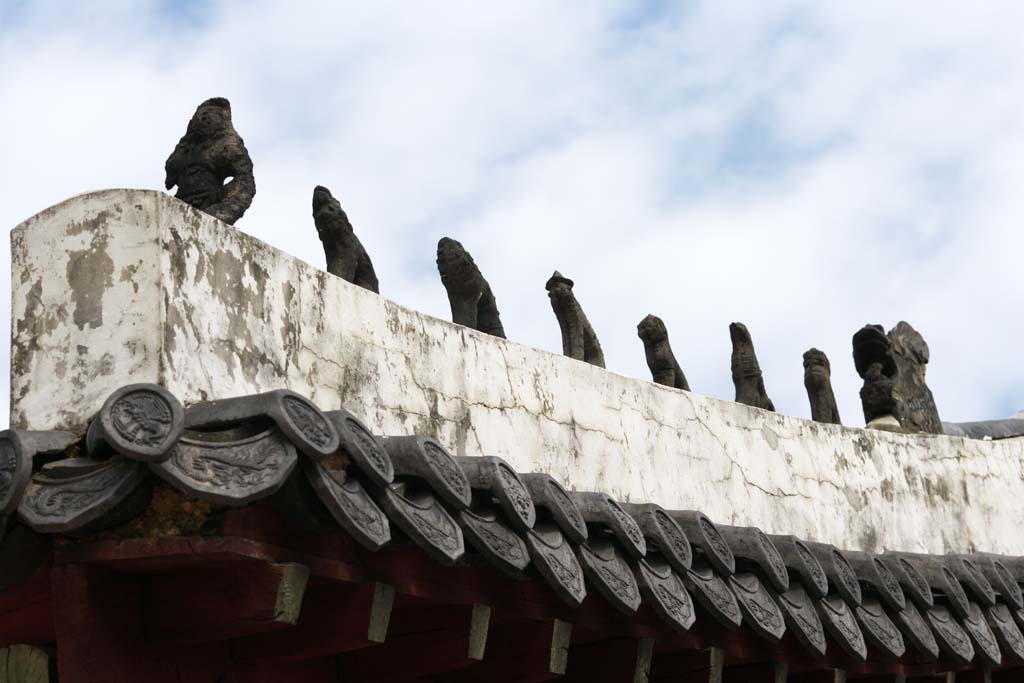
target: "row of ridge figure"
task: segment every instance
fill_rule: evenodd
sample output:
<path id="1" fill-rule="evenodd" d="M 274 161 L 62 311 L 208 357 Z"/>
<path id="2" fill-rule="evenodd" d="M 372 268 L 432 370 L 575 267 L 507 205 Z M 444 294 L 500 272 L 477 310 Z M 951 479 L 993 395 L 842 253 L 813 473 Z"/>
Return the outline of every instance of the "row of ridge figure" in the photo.
<path id="1" fill-rule="evenodd" d="M 853 353 L 857 372 L 865 382 L 860 392 L 865 420 L 870 427 L 896 431 L 956 434 L 984 438 L 1024 435 L 1024 420 L 1007 420 L 959 425 L 941 423 L 932 395 L 924 379 L 930 351 L 922 336 L 909 323 L 901 322 L 887 333 L 878 325 L 867 325 L 853 336 Z M 233 226 L 245 212 L 255 195 L 253 165 L 243 141 L 233 126 L 229 101 L 223 98 L 212 98 L 199 105 L 185 133 L 165 163 L 167 191 L 177 186 L 176 198 Z M 437 266 L 449 299 L 453 322 L 505 339 L 494 294 L 468 251 L 456 240 L 443 236 L 437 246 Z M 324 248 L 328 272 L 378 294 L 380 286 L 371 261 L 340 204 L 327 187 L 317 186 L 312 193 L 313 220 Z M 604 368 L 604 356 L 596 334 L 573 291 L 574 282 L 556 271 L 545 285 L 560 328 L 564 355 Z M 772 411 L 776 409 L 768 397 L 750 333 L 741 322 L 729 324 L 732 347 L 731 367 L 737 402 Z M 654 383 L 689 391 L 689 384 L 671 349 L 665 324 L 658 316 L 648 315 L 637 325 Z M 803 354 L 804 380 L 814 421 L 841 424 L 830 378 L 830 363 L 825 353 L 813 347 Z"/>

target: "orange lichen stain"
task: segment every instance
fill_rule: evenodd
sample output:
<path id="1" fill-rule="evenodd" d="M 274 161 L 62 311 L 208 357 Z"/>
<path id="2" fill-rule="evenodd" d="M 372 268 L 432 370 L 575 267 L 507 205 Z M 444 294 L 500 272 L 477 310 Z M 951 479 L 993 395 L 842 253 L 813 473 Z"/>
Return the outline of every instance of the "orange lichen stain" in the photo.
<path id="1" fill-rule="evenodd" d="M 160 483 L 154 485 L 150 502 L 143 514 L 120 526 L 101 533 L 99 537 L 116 539 L 190 535 L 198 532 L 208 517 L 218 506 L 212 503 L 188 497 L 166 484 Z"/>

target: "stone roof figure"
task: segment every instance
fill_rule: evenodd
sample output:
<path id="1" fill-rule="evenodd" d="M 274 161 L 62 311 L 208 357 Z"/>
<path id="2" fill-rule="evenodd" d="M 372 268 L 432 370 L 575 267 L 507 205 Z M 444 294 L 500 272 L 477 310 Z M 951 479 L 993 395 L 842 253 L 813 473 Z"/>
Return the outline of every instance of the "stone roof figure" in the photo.
<path id="1" fill-rule="evenodd" d="M 379 293 L 379 284 L 370 258 L 354 231 L 349 219 L 338 201 L 327 187 L 317 186 L 313 192 L 312 205 L 314 221 L 325 252 L 327 271 L 347 281 L 372 292 Z"/>
<path id="2" fill-rule="evenodd" d="M 252 163 L 243 141 L 233 127 L 230 104 L 226 98 L 211 98 L 200 104 L 188 125 L 186 132 L 165 163 L 166 178 L 165 185 L 167 191 L 177 185 L 176 197 L 196 208 L 232 225 L 242 216 L 251 204 L 256 191 Z"/>
<path id="3" fill-rule="evenodd" d="M 549 298 L 560 327 L 564 355 L 604 368 L 605 364 L 603 353 L 597 336 L 583 311 L 572 290 L 574 282 L 555 271 L 545 286 L 549 294 Z"/>
<path id="4" fill-rule="evenodd" d="M 637 326 L 638 335 L 644 345 L 647 364 L 652 374 L 653 381 L 659 384 L 689 391 L 690 389 L 686 378 L 673 353 L 669 342 L 667 329 L 664 323 L 659 317 L 652 315 L 647 315 Z"/>
<path id="5" fill-rule="evenodd" d="M 488 283 L 485 279 L 471 256 L 458 241 L 447 237 L 442 237 L 439 241 L 437 249 L 437 264 L 442 282 L 447 291 L 454 323 L 463 325 L 494 336 L 505 338 L 495 298 Z"/>
<path id="6" fill-rule="evenodd" d="M 804 378 L 804 384 L 807 391 L 810 403 L 812 420 L 819 422 L 837 424 L 842 424 L 830 379 L 831 372 L 830 363 L 825 353 L 815 348 L 811 348 L 803 354 Z"/>
<path id="7" fill-rule="evenodd" d="M 932 395 L 925 382 L 925 367 L 929 358 L 929 349 L 922 336 L 908 323 L 902 321 L 886 334 L 880 325 L 867 325 L 853 336 L 854 361 L 858 372 L 865 381 L 860 393 L 866 421 L 872 427 L 910 432 L 944 433 Z"/>
<path id="8" fill-rule="evenodd" d="M 774 404 L 767 395 L 763 379 L 763 375 L 758 362 L 752 341 L 751 335 L 744 324 L 733 322 L 729 327 L 732 344 L 731 372 L 736 391 L 736 402 L 760 408 L 771 411 L 775 410 Z"/>
<path id="9" fill-rule="evenodd" d="M 942 434 L 943 430 L 933 396 L 925 381 L 926 368 L 930 355 L 928 346 L 920 333 L 907 322 L 901 320 L 888 334 L 896 361 L 897 371 L 896 395 L 898 399 L 896 416 L 902 426 L 909 431 Z"/>

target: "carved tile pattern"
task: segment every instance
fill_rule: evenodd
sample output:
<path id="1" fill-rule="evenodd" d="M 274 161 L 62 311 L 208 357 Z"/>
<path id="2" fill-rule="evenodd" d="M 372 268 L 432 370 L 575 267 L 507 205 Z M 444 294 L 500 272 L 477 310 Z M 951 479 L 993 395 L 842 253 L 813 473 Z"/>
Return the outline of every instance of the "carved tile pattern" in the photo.
<path id="1" fill-rule="evenodd" d="M 838 579 L 855 595 L 859 595 L 860 593 L 858 580 L 855 572 L 852 567 L 843 555 L 837 551 L 833 550 L 831 554 Z"/>
<path id="2" fill-rule="evenodd" d="M 325 473 L 320 479 L 331 492 L 332 498 L 344 514 L 348 517 L 352 524 L 356 526 L 365 534 L 381 544 L 390 539 L 390 530 L 386 516 L 360 488 L 358 490 L 347 482 L 343 483 L 338 482 L 334 477 Z M 321 466 L 315 463 L 316 468 Z"/>
<path id="3" fill-rule="evenodd" d="M 613 501 L 608 501 L 609 506 L 613 514 L 621 525 L 626 535 L 635 546 L 643 548 L 646 544 L 641 530 L 635 520 L 621 508 L 618 504 Z"/>
<path id="4" fill-rule="evenodd" d="M 763 532 L 757 531 L 757 541 L 772 570 L 779 578 L 788 580 L 788 573 L 783 560 L 777 549 L 769 538 Z"/>
<path id="5" fill-rule="evenodd" d="M 454 521 L 443 510 L 437 502 L 426 508 L 409 505 L 407 509 L 410 520 L 427 541 L 451 555 L 457 554 L 462 550 L 461 533 Z"/>
<path id="6" fill-rule="evenodd" d="M 779 596 L 780 607 L 797 623 L 800 630 L 812 645 L 820 652 L 824 652 L 827 647 L 827 643 L 821 622 L 805 597 L 803 605 L 796 602 L 787 591 Z"/>
<path id="7" fill-rule="evenodd" d="M 682 583 L 676 575 L 672 574 L 669 579 L 654 582 L 653 588 L 660 602 L 675 621 L 684 626 L 692 624 L 694 617 L 694 610 L 692 602 Z M 672 587 L 666 584 L 673 583 Z"/>
<path id="8" fill-rule="evenodd" d="M 873 564 L 886 590 L 895 597 L 902 595 L 902 590 L 896 578 L 885 563 L 877 558 L 874 558 Z"/>
<path id="9" fill-rule="evenodd" d="M 586 528 L 585 522 L 579 510 L 568 495 L 560 486 L 553 484 L 549 484 L 547 488 L 553 498 L 557 499 L 557 503 L 572 525 L 578 529 L 583 530 Z"/>
<path id="10" fill-rule="evenodd" d="M 742 618 L 739 606 L 734 595 L 723 579 L 716 574 L 710 573 L 706 578 L 695 572 L 690 572 L 689 576 L 694 582 L 695 586 L 699 587 L 716 609 L 734 621 L 738 621 Z"/>
<path id="11" fill-rule="evenodd" d="M 126 443 L 151 448 L 159 448 L 165 441 L 173 428 L 173 414 L 172 409 L 165 399 L 156 392 L 144 389 L 139 389 L 126 393 L 114 402 L 110 409 L 110 424 L 116 435 Z"/>
<path id="12" fill-rule="evenodd" d="M 291 467 L 292 462 L 285 438 L 278 432 L 238 442 L 199 442 L 183 438 L 175 448 L 170 459 L 174 466 L 190 479 L 202 485 L 224 490 L 257 488 L 280 479 L 284 470 Z"/>
<path id="13" fill-rule="evenodd" d="M 459 497 L 469 501 L 471 494 L 468 482 L 465 476 L 448 454 L 431 441 L 423 441 L 423 452 L 430 466 Z"/>
<path id="14" fill-rule="evenodd" d="M 930 587 L 928 583 L 922 575 L 916 569 L 913 565 L 904 558 L 900 557 L 898 560 L 900 566 L 906 574 L 913 585 L 920 594 L 924 596 L 931 595 Z"/>
<path id="15" fill-rule="evenodd" d="M 688 540 L 681 531 L 676 523 L 662 510 L 656 509 L 654 513 L 658 526 L 662 531 L 665 540 L 670 547 L 671 552 L 680 558 L 684 563 L 690 560 L 692 552 Z"/>
<path id="16" fill-rule="evenodd" d="M 798 555 L 813 581 L 823 590 L 827 590 L 827 578 L 820 564 L 808 548 L 802 543 L 794 543 Z"/>
<path id="17" fill-rule="evenodd" d="M 491 550 L 497 555 L 504 557 L 510 563 L 517 566 L 525 566 L 528 562 L 527 552 L 521 540 L 511 531 L 470 514 L 466 514 L 462 518 Z"/>
<path id="18" fill-rule="evenodd" d="M 391 470 L 387 453 L 383 447 L 366 429 L 361 423 L 348 417 L 345 422 L 349 432 L 355 439 L 362 454 L 379 473 L 385 473 Z"/>
<path id="19" fill-rule="evenodd" d="M 967 616 L 963 623 L 973 637 L 975 641 L 984 651 L 989 658 L 995 661 L 1000 661 L 1001 653 L 996 639 L 978 605 L 974 603 L 970 603 Z"/>
<path id="20" fill-rule="evenodd" d="M 505 490 L 516 513 L 524 522 L 530 523 L 535 518 L 534 505 L 531 497 L 514 472 L 506 464 L 498 464 L 497 471 Z"/>
<path id="21" fill-rule="evenodd" d="M 332 432 L 328 422 L 320 412 L 303 400 L 293 396 L 284 396 L 283 401 L 283 406 L 296 427 L 305 437 L 308 441 L 321 448 L 328 446 L 332 439 Z"/>
<path id="22" fill-rule="evenodd" d="M 1004 604 L 1000 603 L 990 608 L 988 612 L 994 622 L 1002 638 L 1012 651 L 1013 650 L 1017 657 L 1024 657 L 1024 636 L 1014 622 L 1012 617 L 1007 608 Z"/>
<path id="23" fill-rule="evenodd" d="M 946 582 L 947 586 L 946 597 L 960 606 L 963 611 L 968 610 L 968 598 L 962 586 L 959 581 L 955 576 L 947 567 L 943 566 L 941 572 Z"/>
<path id="24" fill-rule="evenodd" d="M 20 503 L 25 506 L 33 513 L 41 517 L 56 517 L 70 519 L 95 503 L 118 486 L 116 485 L 131 471 L 112 465 L 85 476 L 66 482 L 47 480 L 43 483 L 34 485 Z"/>
<path id="25" fill-rule="evenodd" d="M 911 639 L 915 646 L 926 651 L 933 657 L 938 655 L 938 645 L 932 632 L 924 618 L 912 602 L 908 602 L 907 607 L 896 615 L 896 619 L 909 631 Z"/>
<path id="26" fill-rule="evenodd" d="M 732 552 L 725 540 L 714 525 L 702 515 L 699 519 L 699 524 L 706 541 L 711 547 L 712 552 L 724 559 L 732 557 Z"/>
<path id="27" fill-rule="evenodd" d="M 864 652 L 866 648 L 862 633 L 856 622 L 855 617 L 844 601 L 838 599 L 826 598 L 819 603 L 826 607 L 826 612 L 829 616 L 828 621 L 841 633 L 843 638 L 855 652 Z"/>
<path id="28" fill-rule="evenodd" d="M 624 603 L 628 605 L 638 604 L 640 599 L 638 586 L 630 568 L 618 553 L 613 553 L 610 559 L 606 560 L 583 546 L 583 551 L 589 560 L 590 567 L 600 578 L 609 590 L 613 593 Z"/>
<path id="29" fill-rule="evenodd" d="M 582 570 L 568 543 L 563 541 L 559 546 L 555 547 L 543 542 L 537 544 L 542 553 L 547 565 L 559 582 L 563 585 L 573 594 L 577 596 L 583 596 L 584 587 Z"/>
<path id="30" fill-rule="evenodd" d="M 878 605 L 871 607 L 866 604 L 855 608 L 860 616 L 862 625 L 867 628 L 877 641 L 892 653 L 898 656 L 902 655 L 905 650 L 905 646 L 902 636 L 899 631 Z"/>
<path id="31" fill-rule="evenodd" d="M 953 620 L 950 614 L 943 608 L 933 607 L 928 612 L 928 620 L 935 630 L 949 645 L 952 649 L 959 653 L 972 653 L 973 648 L 967 635 Z"/>
<path id="32" fill-rule="evenodd" d="M 752 618 L 768 631 L 780 635 L 784 629 L 783 616 L 778 606 L 760 583 L 756 581 L 750 586 L 744 584 L 740 578 L 734 576 L 733 583 L 741 589 L 734 592 L 741 602 L 751 614 Z"/>
<path id="33" fill-rule="evenodd" d="M 977 566 L 971 560 L 964 558 L 961 561 L 967 572 L 972 578 L 976 585 L 985 592 L 987 596 L 994 599 L 991 590 L 986 590 L 991 584 Z"/>

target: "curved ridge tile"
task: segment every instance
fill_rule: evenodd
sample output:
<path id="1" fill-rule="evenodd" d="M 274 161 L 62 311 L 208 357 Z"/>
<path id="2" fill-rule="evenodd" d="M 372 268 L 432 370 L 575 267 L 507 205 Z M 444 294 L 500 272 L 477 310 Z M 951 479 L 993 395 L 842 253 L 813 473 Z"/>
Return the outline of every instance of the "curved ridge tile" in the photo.
<path id="1" fill-rule="evenodd" d="M 824 569 L 830 585 L 846 602 L 853 606 L 859 605 L 862 600 L 862 591 L 855 570 L 844 552 L 831 545 L 806 541 L 805 545 L 812 553 Z"/>
<path id="2" fill-rule="evenodd" d="M 228 506 L 238 507 L 269 496 L 280 489 L 296 465 L 297 457 L 294 446 L 279 430 L 272 428 L 253 435 L 236 438 L 233 431 L 217 432 L 189 432 L 182 436 L 168 458 L 158 463 L 150 463 L 149 468 L 162 479 L 183 492 L 201 499 Z"/>
<path id="3" fill-rule="evenodd" d="M 379 550 L 391 541 L 390 525 L 386 515 L 373 500 L 360 481 L 343 470 L 335 470 L 322 463 L 309 459 L 304 459 L 301 466 L 304 474 L 316 495 L 337 522 L 363 547 L 371 551 Z"/>
<path id="4" fill-rule="evenodd" d="M 767 535 L 756 527 L 745 527 L 718 525 L 718 529 L 730 547 L 737 562 L 737 571 L 744 569 L 754 569 L 778 591 L 786 591 L 789 586 L 789 575 L 781 554 Z"/>
<path id="5" fill-rule="evenodd" d="M 634 572 L 644 600 L 662 620 L 677 631 L 686 631 L 694 624 L 696 617 L 693 602 L 682 581 L 673 569 L 672 565 L 659 557 L 649 555 L 635 565 Z"/>
<path id="6" fill-rule="evenodd" d="M 1001 557 L 996 555 L 976 554 L 971 556 L 972 561 L 979 567 L 995 590 L 999 593 L 1000 598 L 1012 609 L 1018 610 L 1024 608 L 1024 595 L 1021 588 L 1009 567 L 1003 562 Z"/>
<path id="7" fill-rule="evenodd" d="M 328 458 L 339 450 L 340 438 L 333 425 L 311 400 L 295 392 L 283 388 L 264 393 L 202 402 L 191 405 L 185 412 L 185 427 L 194 430 L 220 429 L 242 423 L 267 419 L 271 420 L 302 454 L 317 460 Z"/>
<path id="8" fill-rule="evenodd" d="M 995 589 L 981 570 L 968 556 L 960 555 L 948 555 L 945 562 L 954 575 L 980 605 L 986 607 L 994 605 L 996 601 Z"/>
<path id="9" fill-rule="evenodd" d="M 452 455 L 435 439 L 419 436 L 387 436 L 378 439 L 390 457 L 397 477 L 411 477 L 421 479 L 439 496 L 456 511 L 466 509 L 471 505 L 472 495 L 470 483 Z"/>
<path id="10" fill-rule="evenodd" d="M 577 547 L 577 553 L 585 575 L 591 583 L 613 607 L 626 614 L 634 614 L 639 607 L 641 602 L 639 587 L 629 564 L 615 541 L 606 539 L 591 539 L 588 543 Z"/>
<path id="11" fill-rule="evenodd" d="M 32 478 L 33 460 L 36 455 L 50 455 L 63 453 L 79 439 L 69 432 L 58 431 L 2 430 L 0 434 L 0 516 L 8 515 L 15 511 Z"/>
<path id="12" fill-rule="evenodd" d="M 969 600 L 959 581 L 941 556 L 905 553 L 894 553 L 895 556 L 903 558 L 913 566 L 927 581 L 933 592 L 937 592 L 943 596 L 956 615 L 960 618 L 966 618 Z"/>
<path id="13" fill-rule="evenodd" d="M 569 541 L 557 525 L 540 523 L 527 533 L 526 542 L 533 565 L 541 576 L 563 602 L 574 608 L 579 606 L 587 595 L 583 569 Z"/>
<path id="14" fill-rule="evenodd" d="M 858 624 L 852 609 L 841 597 L 830 595 L 815 602 L 816 609 L 827 632 L 846 654 L 861 662 L 866 661 L 867 649 L 863 634 Z"/>
<path id="15" fill-rule="evenodd" d="M 455 517 L 467 541 L 491 564 L 504 574 L 514 578 L 520 576 L 525 568 L 529 565 L 530 559 L 526 543 L 512 528 L 503 521 L 503 517 L 491 506 L 487 505 L 456 512 Z"/>
<path id="16" fill-rule="evenodd" d="M 463 535 L 458 525 L 433 494 L 426 491 L 409 491 L 404 484 L 396 482 L 381 490 L 378 502 L 389 518 L 393 522 L 411 539 L 433 559 L 443 565 L 452 566 L 463 556 L 465 551 Z"/>
<path id="17" fill-rule="evenodd" d="M 1020 663 L 1024 662 L 1024 635 L 1016 623 L 1007 605 L 999 603 L 983 610 L 989 625 L 995 635 L 1002 653 L 1013 662 Z"/>
<path id="18" fill-rule="evenodd" d="M 681 527 L 675 522 L 662 507 L 655 504 L 621 504 L 622 508 L 636 521 L 647 542 L 648 550 L 656 550 L 669 563 L 675 572 L 682 573 L 689 569 L 692 563 L 692 552 L 689 541 Z"/>
<path id="19" fill-rule="evenodd" d="M 784 615 L 767 588 L 755 573 L 741 572 L 728 577 L 728 583 L 739 604 L 745 622 L 760 636 L 771 642 L 778 642 L 784 634 L 786 629 Z"/>
<path id="20" fill-rule="evenodd" d="M 705 515 L 698 511 L 684 511 L 668 510 L 668 514 L 682 529 L 693 547 L 699 549 L 705 559 L 722 575 L 728 576 L 734 573 L 736 569 L 735 557 L 730 547 L 716 525 Z"/>
<path id="21" fill-rule="evenodd" d="M 583 543 L 588 537 L 587 527 L 580 512 L 564 487 L 548 474 L 542 473 L 520 473 L 519 477 L 526 487 L 533 501 L 539 517 L 544 516 L 560 527 L 568 539 L 577 544 Z"/>
<path id="22" fill-rule="evenodd" d="M 31 529 L 42 533 L 85 533 L 121 523 L 142 510 L 148 502 L 148 487 L 144 486 L 144 465 L 135 461 L 118 456 L 106 461 L 97 461 L 86 458 L 71 458 L 47 464 L 33 478 L 18 507 L 18 514 Z"/>
<path id="23" fill-rule="evenodd" d="M 906 596 L 912 600 L 920 610 L 926 610 L 934 605 L 934 596 L 930 584 L 927 579 L 911 562 L 895 553 L 888 552 L 883 556 L 888 560 L 887 565 L 900 583 Z"/>
<path id="24" fill-rule="evenodd" d="M 930 662 L 939 659 L 939 646 L 935 636 L 924 617 L 912 601 L 908 601 L 905 608 L 898 612 L 890 612 L 890 616 L 903 635 L 905 640 L 915 651 L 920 659 Z"/>
<path id="25" fill-rule="evenodd" d="M 778 595 L 777 601 L 783 613 L 788 629 L 802 646 L 814 655 L 823 656 L 827 650 L 827 642 L 823 625 L 810 597 L 801 583 L 793 582 L 788 590 Z"/>
<path id="26" fill-rule="evenodd" d="M 324 412 L 324 416 L 330 421 L 339 437 L 339 453 L 348 458 L 360 471 L 368 482 L 380 487 L 390 484 L 394 479 L 394 467 L 386 451 L 372 431 L 352 413 L 343 409 Z"/>
<path id="27" fill-rule="evenodd" d="M 998 666 L 1002 660 L 1002 654 L 996 636 L 993 632 L 981 609 L 977 603 L 969 602 L 968 616 L 963 619 L 964 630 L 968 633 L 975 648 L 975 652 L 982 657 L 985 661 L 993 666 Z"/>
<path id="28" fill-rule="evenodd" d="M 846 556 L 857 575 L 860 582 L 867 585 L 884 601 L 887 606 L 896 611 L 900 611 L 906 607 L 906 598 L 898 580 L 886 561 L 882 557 L 862 552 L 845 551 Z"/>
<path id="29" fill-rule="evenodd" d="M 525 485 L 518 475 L 507 462 L 500 458 L 492 456 L 462 457 L 454 458 L 467 478 L 473 491 L 483 493 L 499 505 L 504 512 L 505 519 L 517 532 L 524 533 L 533 527 L 536 521 L 536 512 L 533 501 Z"/>
<path id="30" fill-rule="evenodd" d="M 803 589 L 810 597 L 819 599 L 827 595 L 829 586 L 824 568 L 805 543 L 793 535 L 769 535 L 790 574 L 791 582 L 794 574 L 799 578 Z"/>
<path id="31" fill-rule="evenodd" d="M 715 572 L 711 564 L 702 557 L 695 557 L 690 570 L 681 577 L 686 588 L 715 620 L 723 626 L 731 630 L 737 628 L 741 625 L 743 617 L 736 597 L 724 579 Z"/>
<path id="32" fill-rule="evenodd" d="M 185 424 L 184 414 L 180 401 L 160 385 L 141 383 L 123 386 L 110 394 L 88 427 L 86 438 L 86 449 L 91 456 L 101 456 L 114 452 L 126 458 L 143 462 L 160 462 L 167 458 L 181 435 Z"/>
<path id="33" fill-rule="evenodd" d="M 854 608 L 855 615 L 867 642 L 874 648 L 888 658 L 895 659 L 902 657 L 906 650 L 906 645 L 900 631 L 885 612 L 880 601 L 873 598 L 865 598 L 860 606 Z"/>
<path id="34" fill-rule="evenodd" d="M 956 662 L 960 664 L 968 664 L 974 659 L 975 650 L 970 637 L 961 625 L 956 622 L 950 609 L 946 605 L 936 604 L 925 612 L 926 620 L 931 627 L 942 652 Z"/>
<path id="35" fill-rule="evenodd" d="M 569 492 L 569 496 L 575 504 L 588 526 L 600 525 L 608 529 L 619 543 L 621 548 L 631 559 L 636 560 L 643 558 L 647 550 L 645 537 L 637 523 L 612 497 L 600 492 Z"/>

